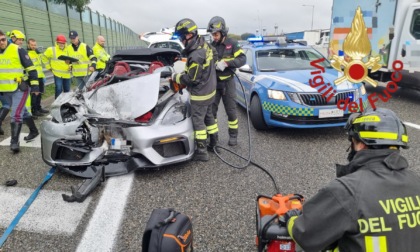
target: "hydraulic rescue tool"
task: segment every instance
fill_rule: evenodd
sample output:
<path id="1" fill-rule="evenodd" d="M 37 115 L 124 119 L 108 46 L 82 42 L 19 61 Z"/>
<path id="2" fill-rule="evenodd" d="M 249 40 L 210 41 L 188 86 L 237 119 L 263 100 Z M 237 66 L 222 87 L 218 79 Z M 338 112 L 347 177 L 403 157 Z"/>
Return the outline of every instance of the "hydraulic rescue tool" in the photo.
<path id="1" fill-rule="evenodd" d="M 289 194 L 287 195 L 277 194 L 271 197 L 260 195 L 257 197 L 256 204 L 256 222 L 257 234 L 256 241 L 259 252 L 265 251 L 270 252 L 292 252 L 303 251 L 294 241 L 290 236 L 288 232 L 284 216 L 288 211 L 293 209 L 302 210 L 302 206 L 304 199 L 303 195 L 295 194 Z"/>

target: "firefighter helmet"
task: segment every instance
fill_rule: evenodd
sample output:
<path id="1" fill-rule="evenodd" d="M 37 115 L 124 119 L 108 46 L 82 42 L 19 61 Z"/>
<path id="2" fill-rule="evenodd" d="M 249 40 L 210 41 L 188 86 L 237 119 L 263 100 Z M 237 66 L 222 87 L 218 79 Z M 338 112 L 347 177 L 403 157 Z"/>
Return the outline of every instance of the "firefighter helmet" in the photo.
<path id="1" fill-rule="evenodd" d="M 222 36 L 226 36 L 228 32 L 228 27 L 227 29 L 225 21 L 222 17 L 216 16 L 210 19 L 208 26 L 207 31 L 211 33 L 220 32 Z"/>
<path id="2" fill-rule="evenodd" d="M 382 146 L 399 146 L 405 149 L 408 148 L 408 137 L 405 125 L 397 116 L 393 111 L 383 108 L 379 108 L 375 110 L 370 110 L 363 114 L 357 113 L 351 115 L 348 120 L 345 128 L 348 132 L 350 142 L 352 137 L 370 147 L 375 148 Z"/>
<path id="3" fill-rule="evenodd" d="M 185 18 L 181 20 L 175 25 L 175 35 L 179 36 L 182 39 L 180 40 L 185 40 L 185 36 L 190 33 L 194 34 L 194 36 L 197 35 L 197 27 L 196 23 L 192 20 L 187 18 Z"/>
<path id="4" fill-rule="evenodd" d="M 66 43 L 67 41 L 65 36 L 60 34 L 61 35 L 57 35 L 56 40 L 56 42 L 62 43 Z"/>
<path id="5" fill-rule="evenodd" d="M 17 39 L 21 39 L 25 40 L 25 36 L 24 33 L 20 32 L 22 31 L 16 30 L 12 30 L 10 33 L 10 37 L 15 37 Z"/>

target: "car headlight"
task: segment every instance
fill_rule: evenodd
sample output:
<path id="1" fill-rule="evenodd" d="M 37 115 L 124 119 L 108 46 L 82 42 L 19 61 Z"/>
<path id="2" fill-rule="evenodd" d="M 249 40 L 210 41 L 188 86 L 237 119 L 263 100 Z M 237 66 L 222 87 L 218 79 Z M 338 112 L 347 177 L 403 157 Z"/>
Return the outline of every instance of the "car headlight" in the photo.
<path id="1" fill-rule="evenodd" d="M 275 90 L 270 90 L 269 88 L 268 92 L 268 96 L 270 99 L 281 100 L 286 100 L 286 98 L 285 94 L 281 91 Z"/>
<path id="2" fill-rule="evenodd" d="M 183 119 L 187 118 L 187 106 L 184 104 L 182 104 L 178 103 L 171 107 L 165 115 L 162 121 L 162 124 L 165 125 L 173 125 L 179 122 L 185 120 Z"/>

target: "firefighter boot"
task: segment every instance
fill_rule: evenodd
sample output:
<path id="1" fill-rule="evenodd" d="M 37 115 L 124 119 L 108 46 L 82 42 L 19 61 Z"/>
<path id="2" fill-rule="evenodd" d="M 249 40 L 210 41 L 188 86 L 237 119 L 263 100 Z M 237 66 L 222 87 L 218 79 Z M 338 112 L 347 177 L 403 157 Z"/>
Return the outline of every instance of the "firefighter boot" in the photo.
<path id="1" fill-rule="evenodd" d="M 207 146 L 209 151 L 213 151 L 215 146 L 218 144 L 218 133 L 213 133 L 215 134 L 211 134 L 207 135 L 209 136 L 209 144 Z"/>
<path id="2" fill-rule="evenodd" d="M 206 140 L 196 140 L 197 145 L 197 149 L 195 151 L 193 159 L 195 161 L 207 161 L 209 160 L 209 156 L 207 151 Z"/>
<path id="3" fill-rule="evenodd" d="M 23 119 L 26 125 L 27 125 L 30 131 L 28 135 L 29 136 L 24 137 L 25 142 L 26 141 L 30 141 L 36 138 L 39 134 L 38 130 L 32 117 L 31 117 Z"/>
<path id="4" fill-rule="evenodd" d="M 229 128 L 229 138 L 228 145 L 231 146 L 235 146 L 237 145 L 237 141 L 238 129 L 233 129 Z"/>
<path id="5" fill-rule="evenodd" d="M 22 123 L 11 122 L 11 140 L 10 149 L 15 153 L 19 152 L 20 151 L 19 142 L 19 137 L 22 125 Z"/>
<path id="6" fill-rule="evenodd" d="M 5 108 L 1 107 L 3 108 L 0 108 L 0 135 L 4 135 L 4 131 L 1 127 L 3 121 L 7 115 L 9 111 L 9 109 Z"/>

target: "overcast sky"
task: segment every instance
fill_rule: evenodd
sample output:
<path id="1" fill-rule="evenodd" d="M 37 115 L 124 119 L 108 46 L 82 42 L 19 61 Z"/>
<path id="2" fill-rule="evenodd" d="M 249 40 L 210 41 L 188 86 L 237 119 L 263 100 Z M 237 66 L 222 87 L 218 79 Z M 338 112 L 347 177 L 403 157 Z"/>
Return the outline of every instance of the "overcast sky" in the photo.
<path id="1" fill-rule="evenodd" d="M 312 11 L 314 5 L 313 29 L 328 29 L 330 25 L 331 17 L 332 0 L 214 0 L 152 0 L 93 0 L 89 6 L 91 9 L 112 18 L 129 27 L 135 32 L 140 34 L 145 32 L 154 31 L 158 31 L 164 27 L 173 27 L 181 18 L 190 18 L 195 21 L 200 28 L 206 28 L 209 21 L 213 16 L 222 16 L 226 21 L 230 33 L 239 35 L 246 32 L 255 33 L 257 28 L 265 28 L 267 33 L 274 33 L 276 23 L 278 26 L 278 32 L 295 32 L 311 29 Z"/>

